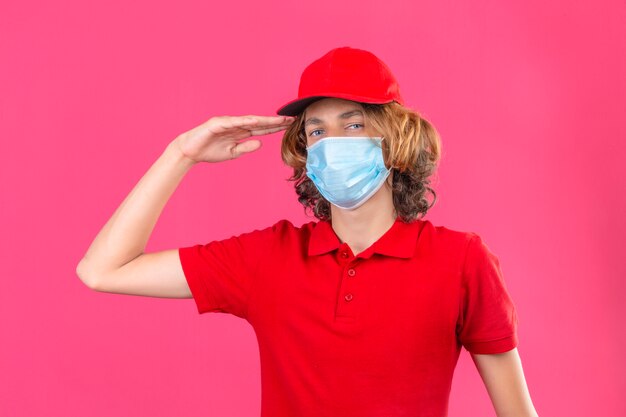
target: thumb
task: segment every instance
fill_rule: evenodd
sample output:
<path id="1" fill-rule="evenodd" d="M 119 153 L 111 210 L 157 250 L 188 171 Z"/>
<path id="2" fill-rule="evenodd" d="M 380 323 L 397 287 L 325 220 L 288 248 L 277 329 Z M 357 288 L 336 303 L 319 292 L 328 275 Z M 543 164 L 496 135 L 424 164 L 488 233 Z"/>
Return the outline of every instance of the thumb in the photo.
<path id="1" fill-rule="evenodd" d="M 236 143 L 232 150 L 233 158 L 236 158 L 245 153 L 249 153 L 258 150 L 262 145 L 262 141 L 254 139 L 243 142 Z"/>

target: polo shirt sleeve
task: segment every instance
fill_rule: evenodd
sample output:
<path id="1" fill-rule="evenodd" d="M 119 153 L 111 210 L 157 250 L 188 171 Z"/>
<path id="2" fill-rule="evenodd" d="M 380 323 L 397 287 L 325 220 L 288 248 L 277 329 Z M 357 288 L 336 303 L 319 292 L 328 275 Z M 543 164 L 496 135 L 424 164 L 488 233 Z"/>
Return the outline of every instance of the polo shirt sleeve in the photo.
<path id="1" fill-rule="evenodd" d="M 255 279 L 261 262 L 268 254 L 276 237 L 276 227 L 280 222 L 273 226 L 244 233 L 221 240 L 179 248 L 178 252 L 182 268 L 199 313 L 216 312 L 230 313 L 242 318 L 246 318 L 251 285 Z"/>
<path id="2" fill-rule="evenodd" d="M 483 354 L 503 353 L 516 347 L 518 343 L 516 310 L 503 278 L 498 258 L 491 252 L 480 236 L 472 232 L 467 248 L 463 269 L 459 320 L 457 326 L 457 334 L 460 342 L 470 353 Z"/>

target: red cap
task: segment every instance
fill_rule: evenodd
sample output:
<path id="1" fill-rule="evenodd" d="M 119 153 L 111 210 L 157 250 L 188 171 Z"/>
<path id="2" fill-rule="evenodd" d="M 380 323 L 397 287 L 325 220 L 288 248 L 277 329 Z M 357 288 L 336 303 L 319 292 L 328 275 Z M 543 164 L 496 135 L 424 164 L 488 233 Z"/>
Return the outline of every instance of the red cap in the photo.
<path id="1" fill-rule="evenodd" d="M 396 79 L 385 63 L 368 51 L 347 47 L 340 47 L 332 50 L 306 67 L 301 76 L 298 93 L 298 98 L 289 102 L 278 109 L 276 114 L 281 115 L 295 116 L 305 109 L 309 104 L 322 98 L 331 97 L 339 98 L 366 103 L 382 104 L 394 101 L 404 105 L 404 101 L 399 92 L 399 86 Z"/>

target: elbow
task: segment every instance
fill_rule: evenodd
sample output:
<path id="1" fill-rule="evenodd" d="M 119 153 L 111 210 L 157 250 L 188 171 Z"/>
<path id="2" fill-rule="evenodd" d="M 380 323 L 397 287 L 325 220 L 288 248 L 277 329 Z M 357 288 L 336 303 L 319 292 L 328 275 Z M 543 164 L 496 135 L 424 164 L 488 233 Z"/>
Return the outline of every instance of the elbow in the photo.
<path id="1" fill-rule="evenodd" d="M 76 265 L 76 273 L 82 283 L 86 285 L 90 289 L 97 291 L 98 289 L 94 275 L 90 270 L 84 258 Z"/>

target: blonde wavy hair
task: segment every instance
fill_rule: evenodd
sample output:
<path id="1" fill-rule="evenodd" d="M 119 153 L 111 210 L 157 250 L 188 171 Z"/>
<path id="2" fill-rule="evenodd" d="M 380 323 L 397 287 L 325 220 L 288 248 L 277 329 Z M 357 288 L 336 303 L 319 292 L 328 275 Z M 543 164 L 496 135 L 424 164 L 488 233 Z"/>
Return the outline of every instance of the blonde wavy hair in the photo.
<path id="1" fill-rule="evenodd" d="M 431 123 L 424 118 L 416 111 L 395 102 L 384 104 L 375 104 L 361 103 L 366 121 L 380 135 L 386 139 L 382 142 L 383 155 L 386 166 L 392 170 L 393 178 L 392 186 L 393 202 L 397 215 L 407 223 L 426 215 L 427 211 L 435 204 L 437 197 L 435 191 L 429 186 L 431 175 L 435 173 L 441 154 L 441 141 L 438 133 Z M 298 200 L 304 206 L 305 212 L 310 209 L 319 220 L 331 220 L 330 203 L 320 194 L 315 185 L 306 175 L 307 142 L 302 111 L 284 133 L 281 145 L 281 155 L 284 162 L 294 170 L 292 176 L 287 179 L 294 182 Z M 433 196 L 430 203 L 426 197 L 427 192 Z"/>

